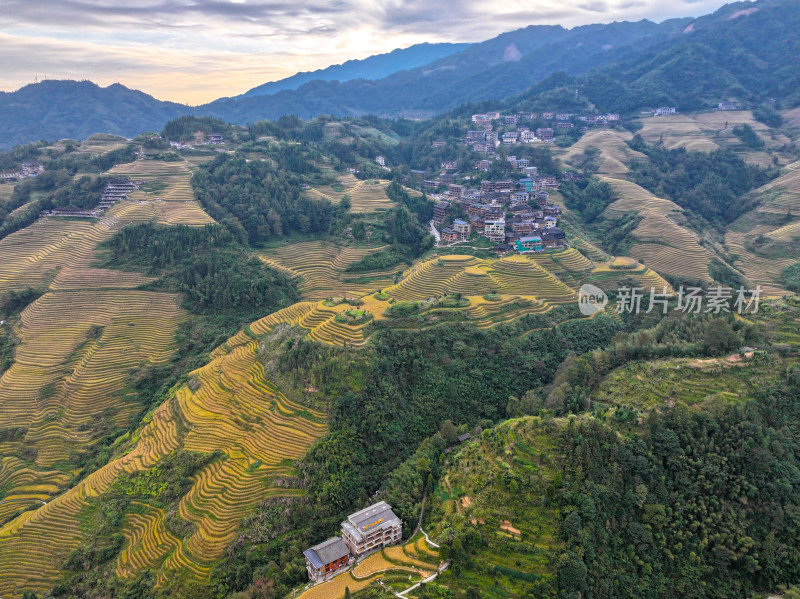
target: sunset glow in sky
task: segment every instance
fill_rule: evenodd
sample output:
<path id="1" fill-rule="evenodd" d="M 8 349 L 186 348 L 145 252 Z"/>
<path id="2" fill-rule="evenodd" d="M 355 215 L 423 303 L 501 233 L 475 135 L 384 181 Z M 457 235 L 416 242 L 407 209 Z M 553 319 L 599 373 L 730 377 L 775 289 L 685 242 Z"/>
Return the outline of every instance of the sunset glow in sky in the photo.
<path id="1" fill-rule="evenodd" d="M 680 16 L 696 16 L 710 12 L 725 3 L 720 0 L 682 1 L 667 3 L 650 0 L 581 0 L 571 7 L 554 0 L 506 0 L 502 3 L 473 0 L 436 1 L 426 0 L 295 0 L 75 0 L 0 0 L 0 90 L 11 91 L 38 79 L 89 79 L 103 85 L 118 82 L 165 100 L 194 104 L 204 103 L 219 97 L 237 95 L 261 83 L 280 79 L 300 71 L 312 70 L 422 42 L 478 42 L 508 31 L 534 24 L 558 24 L 569 27 L 583 24 L 647 18 L 657 21 Z"/>

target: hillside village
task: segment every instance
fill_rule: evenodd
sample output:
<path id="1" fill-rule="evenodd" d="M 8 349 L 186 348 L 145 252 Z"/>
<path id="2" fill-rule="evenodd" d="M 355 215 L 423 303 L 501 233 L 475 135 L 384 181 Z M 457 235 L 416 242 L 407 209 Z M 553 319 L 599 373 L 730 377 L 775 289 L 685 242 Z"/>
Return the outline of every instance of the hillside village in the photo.
<path id="1" fill-rule="evenodd" d="M 3 171 L 0 175 L 0 182 L 5 183 L 13 183 L 27 178 L 34 177 L 44 172 L 44 166 L 36 162 L 23 162 L 18 170 L 10 172 Z"/>
<path id="2" fill-rule="evenodd" d="M 460 172 L 458 161 L 441 160 L 439 173 L 434 178 L 426 178 L 426 171 L 412 170 L 404 181 L 430 193 L 437 202 L 431 226 L 439 229 L 440 245 L 452 245 L 468 241 L 474 233 L 496 244 L 495 251 L 501 255 L 510 252 L 529 253 L 567 246 L 566 235 L 557 225 L 562 208 L 550 201 L 550 192 L 558 189 L 561 182 L 581 180 L 584 175 L 576 171 L 564 171 L 560 173 L 541 173 L 533 159 L 497 151 L 502 146 L 555 142 L 556 131 L 576 129 L 579 134 L 594 126 L 616 125 L 620 120 L 619 114 L 578 115 L 566 112 L 546 111 L 541 114 L 526 112 L 502 115 L 498 110 L 472 115 L 470 121 L 473 126 L 459 142 L 485 157 L 473 162 L 471 172 Z M 445 148 L 449 142 L 439 139 L 432 142 L 432 149 Z M 508 177 L 500 179 L 492 176 L 499 172 Z M 386 163 L 381 155 L 379 162 L 382 166 Z"/>
<path id="3" fill-rule="evenodd" d="M 540 138 L 512 145 L 493 138 L 494 153 L 480 155 L 462 132 L 479 130 L 462 115 L 458 132 L 436 148 L 426 137 L 424 156 L 400 161 L 388 145 L 369 145 L 373 122 L 358 119 L 359 133 L 345 143 L 328 132 L 345 127 L 332 117 L 286 129 L 219 134 L 224 144 L 202 149 L 191 140 L 211 138 L 197 122 L 185 137 L 139 139 L 135 158 L 93 176 L 98 203 L 88 209 L 58 204 L 36 213 L 43 218 L 5 241 L 7 286 L 57 272 L 48 295 L 65 298 L 59 312 L 67 322 L 73 315 L 66 306 L 81 288 L 105 284 L 122 305 L 113 317 L 134 332 L 158 315 L 148 306 L 129 318 L 123 310 L 133 300 L 175 302 L 175 296 L 150 290 L 153 279 L 123 270 L 96 269 L 95 245 L 130 223 L 143 235 L 152 222 L 166 235 L 175 223 L 189 225 L 181 235 L 213 235 L 227 215 L 208 198 L 221 202 L 247 230 L 252 245 L 235 259 L 248 267 L 246 254 L 298 285 L 299 293 L 280 311 L 263 308 L 264 287 L 254 294 L 260 321 L 225 333 L 231 337 L 175 396 L 181 418 L 192 425 L 174 432 L 205 453 L 231 440 L 222 450 L 234 458 L 203 465 L 184 503 L 197 527 L 194 533 L 174 539 L 159 510 L 175 509 L 152 504 L 123 519 L 124 549 L 113 565 L 127 579 L 152 566 L 165 581 L 185 567 L 208 567 L 249 534 L 246 517 L 259 513 L 266 498 L 301 502 L 304 489 L 294 489 L 297 461 L 338 424 L 325 418 L 326 382 L 311 378 L 293 390 L 273 372 L 264 371 L 270 344 L 276 341 L 291 361 L 313 344 L 324 344 L 351 352 L 372 352 L 388 329 L 452 338 L 468 325 L 503 339 L 530 339 L 530 348 L 509 347 L 505 356 L 532 356 L 552 338 L 568 345 L 576 335 L 559 333 L 562 320 L 572 323 L 579 288 L 587 282 L 611 293 L 624 281 L 644 289 L 667 289 L 673 282 L 662 277 L 661 262 L 606 248 L 599 224 L 588 235 L 569 190 L 611 179 L 579 160 L 587 144 L 568 148 Z M 430 496 L 423 533 L 415 531 L 418 520 L 397 497 L 372 491 L 285 545 L 279 538 L 273 551 L 292 567 L 275 576 L 300 599 L 337 599 L 381 586 L 407 597 L 429 597 L 408 590 L 419 585 L 450 585 L 462 599 L 469 585 L 455 572 L 450 534 L 434 527 L 442 505 L 449 505 L 471 533 L 487 538 L 493 552 L 486 575 L 521 587 L 549 571 L 536 548 L 549 542 L 529 517 L 497 512 L 488 516 L 476 489 L 468 491 L 451 478 L 439 480 L 438 496 Z M 553 113 L 554 139 L 587 126 L 591 142 L 634 137 L 610 116 L 582 121 L 582 115 Z M 608 199 L 618 206 L 655 206 L 674 217 L 680 208 L 619 177 Z M 451 463 L 495 443 L 473 432 L 460 435 L 437 452 Z M 479 374 L 488 353 L 480 345 L 470 366 L 458 393 L 441 397 L 445 408 L 458 403 L 476 381 L 498 371 L 498 362 Z M 514 391 L 498 395 L 492 421 L 512 416 L 532 382 L 521 385 L 513 365 L 506 378 Z M 32 504 L 71 509 L 54 490 L 30 498 L 19 484 L 12 491 Z M 28 235 L 31 251 L 47 246 L 39 273 L 29 266 L 14 244 Z M 626 315 L 613 314 L 613 298 L 604 314 L 579 325 L 616 327 Z M 26 540 L 31 564 L 51 529 L 34 529 Z M 84 253 L 75 259 L 71 241 L 51 250 L 64 232 L 86 239 Z M 154 416 L 153 437 L 164 438 L 173 418 L 165 410 Z M 261 198 L 260 189 L 274 190 L 274 200 L 251 219 L 246 211 Z M 672 226 L 670 236 L 686 245 L 694 238 L 665 217 L 652 227 Z M 649 111 L 648 124 L 667 122 L 675 112 L 668 105 Z M 149 473 L 142 446 L 120 457 Z M 397 238 L 412 228 L 419 243 L 412 254 Z M 39 381 L 33 376 L 22 387 L 25 398 L 39 396 Z M 321 142 L 302 144 L 303 134 L 317 126 L 324 132 Z M 123 384 L 133 365 L 125 362 L 108 377 Z M 61 574 L 52 566 L 35 588 L 44 589 Z M 272 422 L 292 440 L 284 446 L 273 442 Z M 688 273 L 690 253 L 684 248 L 676 257 L 677 267 Z M 242 184 L 259 189 L 247 202 L 237 202 Z M 139 529 L 167 541 L 138 545 Z M 522 560 L 509 562 L 496 547 L 510 545 Z M 179 248 L 175 243 L 147 243 L 150 264 L 159 247 Z M 517 129 L 522 113 L 513 124 L 501 114 L 492 126 Z M 275 215 L 287 196 L 301 208 Z M 157 462 L 170 460 L 171 444 L 158 447 Z M 206 479 L 220 503 L 204 504 Z M 557 116 L 569 116 L 574 128 L 557 127 Z M 75 528 L 81 514 L 69 512 L 63 520 Z M 553 371 L 573 348 L 564 346 L 564 354 L 551 360 Z M 397 216 L 405 214 L 407 229 L 395 231 Z M 329 219 L 312 228 L 315 209 Z M 222 275 L 195 297 L 224 284 Z M 166 312 L 164 330 L 181 315 Z M 303 331 L 303 343 L 280 337 Z M 277 475 L 265 467 L 270 461 L 282 464 Z M 106 362 L 90 364 L 99 379 Z M 360 152 L 336 154 L 348 143 Z M 23 350 L 37 337 L 25 331 Z M 796 185 L 795 171 L 787 170 L 787 184 Z M 127 259 L 135 245 L 117 248 Z M 245 404 L 252 421 L 237 417 Z M 117 491 L 103 483 L 101 498 Z M 652 210 L 643 230 L 661 215 Z M 207 561 L 194 547 L 210 547 Z M 407 370 L 400 386 L 417 375 Z M 709 258 L 696 269 L 708 273 Z M 225 429 L 223 443 L 212 432 Z M 46 178 L 18 183 L 23 188 Z M 250 275 L 239 279 L 250 290 Z M 512 452 L 530 450 L 512 443 Z M 388 254 L 395 262 L 373 259 Z"/>

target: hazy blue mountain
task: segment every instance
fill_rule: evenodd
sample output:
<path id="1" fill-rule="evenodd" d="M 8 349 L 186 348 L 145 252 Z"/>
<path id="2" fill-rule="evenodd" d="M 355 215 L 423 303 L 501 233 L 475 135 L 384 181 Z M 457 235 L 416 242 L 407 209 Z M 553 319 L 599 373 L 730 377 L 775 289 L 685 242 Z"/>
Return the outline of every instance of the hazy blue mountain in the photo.
<path id="1" fill-rule="evenodd" d="M 422 43 L 401 49 L 396 49 L 388 53 L 376 55 L 360 60 L 349 60 L 341 64 L 309 72 L 301 72 L 284 79 L 260 85 L 242 94 L 243 97 L 269 95 L 285 90 L 295 90 L 302 85 L 313 80 L 346 82 L 354 79 L 377 80 L 397 72 L 415 68 L 461 51 L 471 45 L 466 43 Z"/>
<path id="2" fill-rule="evenodd" d="M 328 81 L 311 81 L 294 90 L 285 90 L 268 96 L 222 99 L 202 107 L 203 113 L 236 122 L 244 123 L 266 118 L 273 119 L 284 114 L 294 114 L 306 118 L 322 114 L 351 115 L 373 113 L 385 116 L 429 116 L 469 101 L 498 100 L 524 91 L 534 83 L 559 70 L 578 75 L 597 67 L 619 61 L 669 39 L 688 25 L 691 19 L 656 24 L 648 20 L 584 26 L 568 29 L 558 26 L 532 26 L 506 33 L 415 69 L 401 71 L 379 80 Z"/>
<path id="3" fill-rule="evenodd" d="M 669 105 L 685 111 L 715 107 L 719 101 L 733 100 L 754 105 L 774 98 L 789 107 L 800 103 L 800 65 L 795 58 L 800 52 L 800 0 L 760 0 L 756 2 L 740 2 L 727 5 L 712 14 L 694 20 L 677 35 L 636 52 L 614 64 L 589 70 L 586 75 L 558 85 L 579 90 L 580 96 L 599 109 L 623 112 L 636 111 L 646 106 Z M 560 95 L 554 96 L 551 89 L 543 91 L 534 87 L 517 99 L 509 98 L 509 103 L 525 105 L 526 99 L 535 102 L 527 107 L 552 103 L 552 97 L 567 97 L 562 88 Z"/>
<path id="4" fill-rule="evenodd" d="M 800 54 L 800 0 L 760 0 L 730 4 L 700 19 L 674 19 L 658 24 L 646 21 L 590 25 L 568 29 L 558 26 L 532 26 L 503 34 L 415 68 L 398 71 L 377 80 L 357 79 L 344 82 L 315 80 L 268 95 L 222 99 L 194 108 L 159 100 L 117 84 L 103 89 L 90 82 L 48 81 L 10 93 L 0 93 L 0 149 L 39 139 L 82 138 L 100 131 L 129 137 L 147 130 L 159 130 L 166 121 L 183 114 L 217 117 L 240 125 L 293 113 L 303 118 L 327 114 L 340 116 L 369 114 L 424 117 L 440 114 L 468 102 L 514 102 L 531 108 L 543 102 L 567 109 L 576 88 L 582 100 L 600 109 L 626 112 L 657 104 L 675 105 L 684 110 L 713 106 L 720 100 L 735 99 L 752 103 L 775 97 L 793 105 L 800 102 L 800 68 L 794 58 Z"/>

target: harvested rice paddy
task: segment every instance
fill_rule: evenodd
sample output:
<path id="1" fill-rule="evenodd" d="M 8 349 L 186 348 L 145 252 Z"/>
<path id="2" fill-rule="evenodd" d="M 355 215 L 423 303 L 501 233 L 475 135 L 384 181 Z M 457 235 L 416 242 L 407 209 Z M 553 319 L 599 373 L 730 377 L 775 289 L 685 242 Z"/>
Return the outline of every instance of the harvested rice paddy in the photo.
<path id="1" fill-rule="evenodd" d="M 609 184 L 620 197 L 606 209 L 606 215 L 612 217 L 617 213 L 621 215 L 636 211 L 642 218 L 639 224 L 632 234 L 637 241 L 631 248 L 631 256 L 660 273 L 710 282 L 709 265 L 714 258 L 714 253 L 700 245 L 698 236 L 687 228 L 678 224 L 681 217 L 682 209 L 672 201 L 657 197 L 639 185 L 622 179 L 602 177 L 603 181 Z"/>
<path id="2" fill-rule="evenodd" d="M 360 296 L 392 284 L 394 274 L 401 268 L 395 267 L 384 270 L 354 273 L 345 272 L 348 266 L 368 255 L 382 250 L 388 246 L 368 248 L 341 246 L 325 241 L 317 241 L 292 244 L 263 252 L 259 255 L 267 264 L 300 277 L 300 289 L 304 298 L 311 299 L 322 299 L 333 296 L 355 295 Z"/>
<path id="3" fill-rule="evenodd" d="M 150 208 L 153 219 L 162 224 L 174 225 L 181 224 L 196 226 L 213 223 L 213 219 L 205 212 L 195 198 L 191 183 L 191 172 L 189 163 L 185 161 L 169 162 L 141 159 L 134 162 L 118 165 L 109 171 L 109 175 L 124 175 L 135 181 L 141 181 L 143 185 L 129 196 L 130 201 L 142 203 Z"/>
<path id="4" fill-rule="evenodd" d="M 311 444 L 326 433 L 325 415 L 290 400 L 267 379 L 257 355 L 260 340 L 243 332 L 217 351 L 209 364 L 190 374 L 195 383 L 180 387 L 172 397 L 157 408 L 136 435 L 137 440 L 130 451 L 95 472 L 68 491 L 0 527 L 0 593 L 7 595 L 22 587 L 44 591 L 57 580 L 62 560 L 83 539 L 79 516 L 91 497 L 101 497 L 120 473 L 150 470 L 177 448 L 206 453 L 221 451 L 223 457 L 211 462 L 193 478 L 191 488 L 178 505 L 179 516 L 195 525 L 193 532 L 180 539 L 166 532 L 163 513 L 151 508 L 126 518 L 123 529 L 125 544 L 115 567 L 120 576 L 133 576 L 146 568 L 156 572 L 159 582 L 180 571 L 202 579 L 235 536 L 242 519 L 253 513 L 257 505 L 268 497 L 295 496 L 302 491 L 273 484 L 274 479 L 292 474 L 291 464 L 302 456 Z M 42 549 L 46 550 L 48 559 L 42 562 Z"/>

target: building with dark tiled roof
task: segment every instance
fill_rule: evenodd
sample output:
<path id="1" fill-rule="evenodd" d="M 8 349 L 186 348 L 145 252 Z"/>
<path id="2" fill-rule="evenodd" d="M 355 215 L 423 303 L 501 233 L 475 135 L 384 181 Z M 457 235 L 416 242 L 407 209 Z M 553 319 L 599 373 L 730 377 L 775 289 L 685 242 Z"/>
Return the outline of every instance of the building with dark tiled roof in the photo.
<path id="1" fill-rule="evenodd" d="M 319 582 L 323 580 L 329 575 L 348 565 L 350 557 L 350 550 L 340 537 L 333 537 L 303 552 L 304 553 L 309 578 L 314 581 Z"/>

